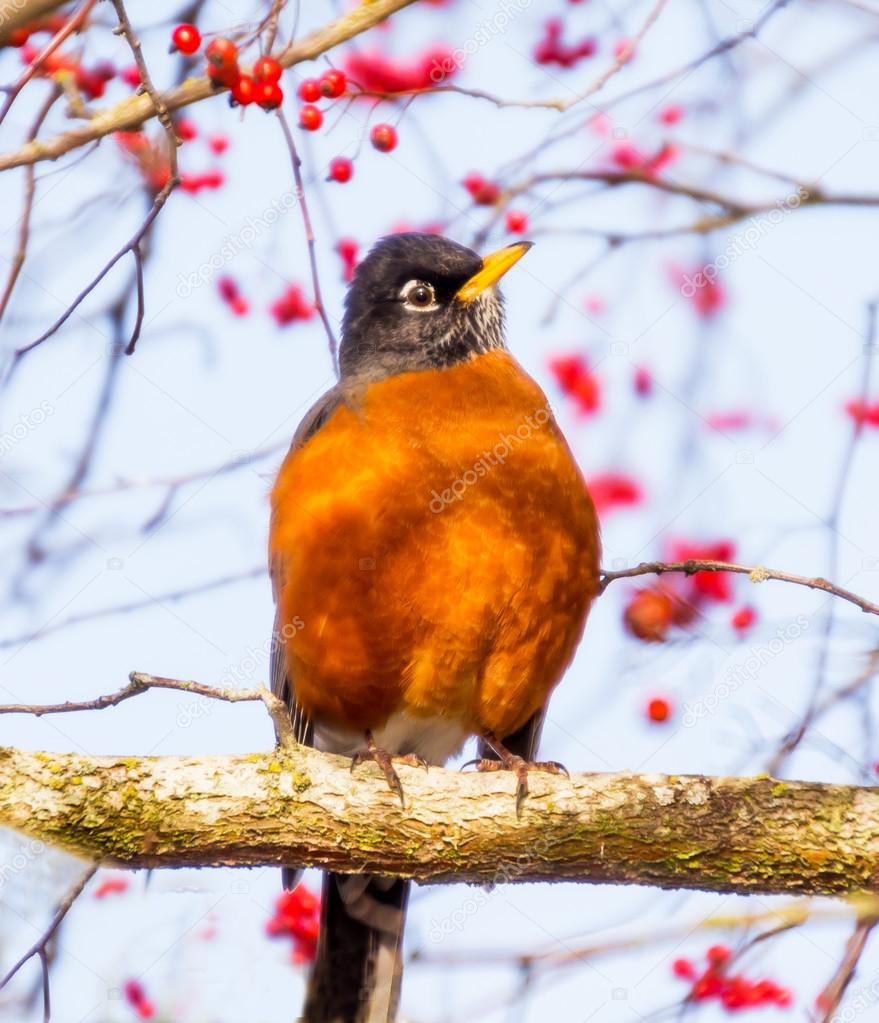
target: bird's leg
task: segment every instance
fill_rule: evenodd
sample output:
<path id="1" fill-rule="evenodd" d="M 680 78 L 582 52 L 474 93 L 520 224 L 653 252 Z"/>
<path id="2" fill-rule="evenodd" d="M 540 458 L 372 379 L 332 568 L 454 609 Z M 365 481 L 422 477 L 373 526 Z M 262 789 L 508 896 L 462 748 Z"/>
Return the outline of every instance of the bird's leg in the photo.
<path id="1" fill-rule="evenodd" d="M 351 771 L 360 764 L 371 761 L 376 763 L 382 770 L 390 788 L 399 796 L 402 808 L 406 806 L 401 782 L 393 765 L 395 761 L 413 767 L 422 767 L 426 770 L 428 766 L 427 762 L 416 754 L 392 755 L 385 750 L 377 746 L 371 731 L 365 730 L 366 748 L 354 754 L 351 764 Z"/>
<path id="2" fill-rule="evenodd" d="M 516 815 L 521 817 L 521 808 L 523 800 L 528 793 L 528 772 L 535 771 L 568 776 L 568 771 L 561 763 L 554 761 L 529 761 L 507 749 L 493 732 L 482 732 L 483 741 L 495 752 L 498 759 L 488 758 L 478 758 L 463 766 L 475 765 L 477 771 L 488 772 L 507 770 L 514 772 L 517 778 L 516 799 Z"/>

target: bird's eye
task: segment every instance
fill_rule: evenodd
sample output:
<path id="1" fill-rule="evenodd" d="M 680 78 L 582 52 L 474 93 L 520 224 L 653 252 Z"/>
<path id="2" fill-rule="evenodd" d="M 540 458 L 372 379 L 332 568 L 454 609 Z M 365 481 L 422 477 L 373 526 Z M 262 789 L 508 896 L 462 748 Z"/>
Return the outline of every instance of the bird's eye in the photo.
<path id="1" fill-rule="evenodd" d="M 411 280 L 404 286 L 400 294 L 401 299 L 408 308 L 423 311 L 432 309 L 436 307 L 436 295 L 434 289 L 431 285 L 419 280 Z"/>

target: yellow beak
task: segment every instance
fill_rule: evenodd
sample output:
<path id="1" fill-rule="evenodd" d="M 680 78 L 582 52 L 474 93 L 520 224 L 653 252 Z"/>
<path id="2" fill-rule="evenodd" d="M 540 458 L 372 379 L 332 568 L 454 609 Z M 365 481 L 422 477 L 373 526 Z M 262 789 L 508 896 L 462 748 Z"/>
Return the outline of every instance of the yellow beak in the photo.
<path id="1" fill-rule="evenodd" d="M 525 241 L 512 244 L 496 251 L 484 257 L 480 270 L 475 274 L 460 288 L 455 297 L 462 302 L 470 302 L 495 283 L 510 269 L 519 261 L 532 246 L 532 242 Z"/>

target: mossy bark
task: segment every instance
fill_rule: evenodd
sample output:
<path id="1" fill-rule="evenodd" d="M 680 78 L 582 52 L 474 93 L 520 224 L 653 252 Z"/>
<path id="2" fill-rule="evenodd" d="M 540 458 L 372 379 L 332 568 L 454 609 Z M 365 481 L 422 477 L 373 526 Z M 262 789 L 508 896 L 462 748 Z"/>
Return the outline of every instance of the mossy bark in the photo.
<path id="1" fill-rule="evenodd" d="M 533 774 L 521 818 L 516 818 L 513 777 L 504 773 L 481 775 L 399 768 L 407 804 L 405 810 L 372 764 L 351 773 L 347 761 L 298 747 L 245 756 L 181 757 L 93 757 L 0 749 L 0 823 L 84 856 L 131 867 L 298 864 L 348 871 L 369 871 L 427 882 L 573 881 L 645 884 L 726 892 L 843 894 L 875 889 L 879 875 L 879 789 L 755 778 L 580 773 L 570 778 Z"/>

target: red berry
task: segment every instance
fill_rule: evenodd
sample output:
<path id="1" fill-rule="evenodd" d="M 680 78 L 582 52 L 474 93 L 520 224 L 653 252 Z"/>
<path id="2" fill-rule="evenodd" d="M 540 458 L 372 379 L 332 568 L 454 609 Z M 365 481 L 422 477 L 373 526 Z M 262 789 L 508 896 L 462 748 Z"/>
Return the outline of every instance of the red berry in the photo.
<path id="1" fill-rule="evenodd" d="M 229 70 L 236 67 L 238 54 L 237 46 L 230 39 L 219 37 L 210 42 L 205 51 L 205 55 L 209 63 L 215 68 Z"/>
<path id="2" fill-rule="evenodd" d="M 141 84 L 141 76 L 137 65 L 129 65 L 121 71 L 120 76 L 126 84 L 134 88 Z"/>
<path id="3" fill-rule="evenodd" d="M 662 123 L 668 125 L 673 125 L 679 122 L 683 116 L 684 110 L 682 106 L 678 105 L 671 105 L 664 108 L 660 113 L 659 118 Z"/>
<path id="4" fill-rule="evenodd" d="M 251 76 L 241 75 L 237 80 L 231 90 L 231 98 L 234 103 L 240 105 L 245 106 L 253 103 L 256 97 L 256 84 Z"/>
<path id="5" fill-rule="evenodd" d="M 304 102 L 309 104 L 317 102 L 321 98 L 322 94 L 320 84 L 317 79 L 304 79 L 300 84 L 298 90 L 298 95 Z"/>
<path id="6" fill-rule="evenodd" d="M 467 175 L 462 183 L 477 205 L 492 205 L 499 199 L 501 191 L 498 185 L 486 179 L 479 173 L 474 172 Z"/>
<path id="7" fill-rule="evenodd" d="M 370 135 L 370 141 L 374 148 L 381 152 L 390 152 L 396 147 L 398 140 L 396 129 L 392 126 L 385 123 L 375 125 L 371 130 Z"/>
<path id="8" fill-rule="evenodd" d="M 353 164 L 350 159 L 343 157 L 337 157 L 332 160 L 329 166 L 328 180 L 332 180 L 341 183 L 345 183 L 349 181 L 353 174 Z"/>
<path id="9" fill-rule="evenodd" d="M 625 608 L 623 618 L 625 628 L 637 638 L 646 642 L 663 642 L 667 638 L 667 634 L 674 621 L 675 603 L 670 593 L 659 587 L 648 587 L 634 593 Z"/>
<path id="10" fill-rule="evenodd" d="M 276 81 L 265 81 L 255 83 L 256 96 L 256 100 L 260 106 L 265 110 L 272 110 L 278 108 L 281 104 L 283 100 L 283 94 L 282 90 Z"/>
<path id="11" fill-rule="evenodd" d="M 727 946 L 718 944 L 709 947 L 706 953 L 706 958 L 708 962 L 715 966 L 719 966 L 727 963 L 732 957 L 732 952 Z"/>
<path id="12" fill-rule="evenodd" d="M 283 68 L 275 58 L 269 56 L 265 56 L 256 61 L 253 68 L 253 76 L 257 81 L 276 82 L 280 80 Z"/>
<path id="13" fill-rule="evenodd" d="M 208 145 L 212 152 L 217 155 L 221 155 L 229 148 L 229 137 L 222 133 L 215 133 L 208 137 Z"/>
<path id="14" fill-rule="evenodd" d="M 648 719 L 652 722 L 657 723 L 663 723 L 667 721 L 671 713 L 671 709 L 669 701 L 662 697 L 655 697 L 649 700 L 646 710 Z"/>
<path id="15" fill-rule="evenodd" d="M 189 119 L 184 117 L 179 120 L 176 125 L 176 134 L 181 141 L 190 141 L 196 138 L 198 133 L 196 125 Z"/>
<path id="16" fill-rule="evenodd" d="M 199 48 L 201 44 L 201 36 L 197 27 L 191 24 L 185 23 L 177 26 L 172 33 L 172 40 L 174 48 L 184 54 L 190 55 L 196 52 Z"/>
<path id="17" fill-rule="evenodd" d="M 689 959 L 683 958 L 678 958 L 673 961 L 672 966 L 672 971 L 675 976 L 683 979 L 692 980 L 696 979 L 696 973 L 694 965 Z"/>
<path id="18" fill-rule="evenodd" d="M 332 69 L 322 75 L 319 82 L 319 90 L 322 95 L 328 98 L 336 98 L 340 96 L 344 93 L 347 86 L 347 78 L 343 71 Z"/>
<path id="19" fill-rule="evenodd" d="M 30 37 L 30 30 L 26 27 L 21 27 L 11 31 L 8 36 L 8 42 L 10 46 L 18 48 L 25 45 L 28 41 Z"/>
<path id="20" fill-rule="evenodd" d="M 753 607 L 745 606 L 736 611 L 733 615 L 731 620 L 731 624 L 734 629 L 739 632 L 744 632 L 752 626 L 756 620 L 756 612 Z"/>
<path id="21" fill-rule="evenodd" d="M 230 67 L 218 67 L 211 63 L 207 65 L 207 73 L 212 83 L 216 87 L 220 87 L 224 86 L 230 89 L 234 87 L 240 76 L 237 64 Z"/>
<path id="22" fill-rule="evenodd" d="M 528 227 L 528 217 L 524 212 L 512 210 L 509 210 L 506 215 L 506 224 L 507 228 L 511 233 L 520 234 L 524 233 Z"/>
<path id="23" fill-rule="evenodd" d="M 311 104 L 307 104 L 300 109 L 299 118 L 299 126 L 305 130 L 311 131 L 315 131 L 319 129 L 323 122 L 323 114 L 317 107 Z"/>
<path id="24" fill-rule="evenodd" d="M 649 371 L 644 367 L 640 366 L 636 368 L 634 376 L 634 388 L 637 395 L 641 397 L 645 397 L 651 394 L 653 387 L 653 381 Z"/>

